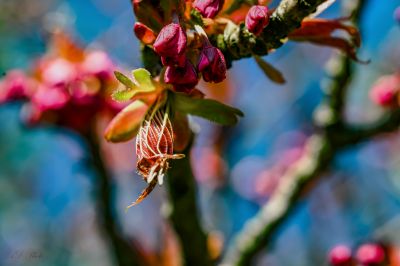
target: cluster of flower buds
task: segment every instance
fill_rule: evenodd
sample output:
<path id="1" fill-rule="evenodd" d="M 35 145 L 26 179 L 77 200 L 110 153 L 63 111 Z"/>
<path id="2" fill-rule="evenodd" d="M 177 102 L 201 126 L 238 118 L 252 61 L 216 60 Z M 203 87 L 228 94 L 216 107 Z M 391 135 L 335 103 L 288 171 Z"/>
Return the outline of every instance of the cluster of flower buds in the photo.
<path id="1" fill-rule="evenodd" d="M 0 83 L 0 103 L 16 100 L 25 100 L 23 115 L 26 121 L 31 124 L 39 121 L 46 120 L 81 131 L 86 130 L 89 120 L 93 118 L 98 111 L 111 111 L 112 115 L 121 108 L 110 99 L 108 91 L 117 85 L 116 81 L 113 76 L 114 65 L 108 55 L 101 51 L 93 51 L 86 53 L 75 45 L 66 35 L 55 37 L 53 52 L 40 59 L 35 65 L 31 75 L 26 74 L 19 70 L 9 71 Z M 66 41 L 70 45 L 65 45 Z"/>
<path id="2" fill-rule="evenodd" d="M 357 248 L 356 252 L 353 256 L 351 249 L 345 245 L 339 245 L 333 248 L 329 253 L 328 257 L 330 265 L 335 266 L 353 266 L 357 265 L 364 266 L 380 266 L 387 265 L 387 257 L 385 249 L 382 245 L 375 243 L 366 243 L 361 245 Z"/>
<path id="3" fill-rule="evenodd" d="M 374 103 L 383 107 L 399 107 L 399 103 L 400 81 L 400 74 L 394 74 L 392 75 L 383 76 L 377 80 L 370 91 L 370 98 Z"/>
<path id="4" fill-rule="evenodd" d="M 256 35 L 259 35 L 268 24 L 269 22 L 269 18 L 268 9 L 266 6 L 256 5 L 251 7 L 246 16 L 245 23 L 246 26 L 249 31 Z"/>
<path id="5" fill-rule="evenodd" d="M 191 61 L 187 55 L 187 36 L 185 31 L 181 25 L 177 23 L 170 23 L 161 29 L 153 45 L 155 51 L 161 58 L 163 64 L 166 68 L 164 79 L 165 83 L 173 85 L 176 91 L 189 92 L 197 85 L 199 78 L 197 74 L 201 72 L 205 81 L 218 83 L 224 80 L 226 76 L 226 65 L 224 56 L 220 50 L 210 44 L 204 31 L 200 32 L 202 42 L 200 51 L 191 54 L 199 54 L 199 56 Z"/>

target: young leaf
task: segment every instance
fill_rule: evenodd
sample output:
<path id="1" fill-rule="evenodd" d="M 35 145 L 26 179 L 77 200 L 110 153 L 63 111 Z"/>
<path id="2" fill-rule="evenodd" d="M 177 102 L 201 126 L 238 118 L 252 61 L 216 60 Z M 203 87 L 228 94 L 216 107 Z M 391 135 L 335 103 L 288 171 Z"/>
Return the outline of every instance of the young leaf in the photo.
<path id="1" fill-rule="evenodd" d="M 243 113 L 239 110 L 235 108 L 225 105 L 215 100 L 209 99 L 192 98 L 182 93 L 172 93 L 173 97 L 174 105 L 177 111 L 201 117 L 216 123 L 223 125 L 235 125 L 238 121 L 238 116 L 243 116 Z"/>
<path id="2" fill-rule="evenodd" d="M 156 89 L 152 81 L 151 75 L 150 72 L 143 68 L 139 68 L 132 71 L 132 75 L 134 79 L 136 84 L 142 92 L 143 91 L 152 91 Z"/>
<path id="3" fill-rule="evenodd" d="M 120 88 L 115 90 L 112 94 L 112 99 L 119 102 L 125 102 L 131 99 L 135 94 L 135 90 L 127 87 L 123 88 Z"/>
<path id="4" fill-rule="evenodd" d="M 114 142 L 120 142 L 127 141 L 132 138 L 136 135 L 145 116 L 148 110 L 148 105 L 147 105 L 141 101 L 137 100 L 130 104 L 117 114 L 109 124 L 105 131 L 105 137 L 107 141 Z"/>
<path id="5" fill-rule="evenodd" d="M 128 88 L 134 89 L 135 88 L 136 88 L 135 84 L 127 77 L 123 74 L 121 72 L 115 71 L 114 70 L 114 74 L 118 81 L 119 81 Z"/>
<path id="6" fill-rule="evenodd" d="M 256 61 L 258 65 L 268 78 L 274 82 L 280 84 L 284 84 L 286 81 L 281 72 L 260 57 L 258 56 L 254 56 L 255 60 Z"/>

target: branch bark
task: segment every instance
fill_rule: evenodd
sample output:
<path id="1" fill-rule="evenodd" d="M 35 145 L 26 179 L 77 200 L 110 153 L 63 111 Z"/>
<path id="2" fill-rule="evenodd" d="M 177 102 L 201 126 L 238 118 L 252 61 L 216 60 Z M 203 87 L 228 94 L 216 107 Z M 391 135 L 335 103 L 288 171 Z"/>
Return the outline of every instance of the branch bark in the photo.
<path id="1" fill-rule="evenodd" d="M 169 196 L 169 211 L 168 215 L 178 237 L 179 238 L 183 254 L 184 265 L 197 266 L 206 266 L 213 265 L 208 252 L 207 241 L 207 235 L 203 230 L 200 222 L 196 199 L 196 185 L 190 162 L 190 154 L 191 144 L 184 150 L 185 158 L 171 161 L 171 167 L 168 173 L 167 181 Z"/>
<path id="2" fill-rule="evenodd" d="M 271 239 L 295 207 L 302 194 L 308 186 L 319 178 L 329 165 L 339 149 L 348 147 L 367 140 L 379 134 L 397 129 L 400 122 L 400 111 L 396 110 L 386 116 L 375 124 L 362 127 L 357 127 L 345 124 L 343 118 L 347 88 L 351 80 L 353 70 L 353 66 L 349 58 L 339 55 L 335 60 L 339 60 L 338 68 L 332 74 L 332 80 L 327 92 L 326 99 L 322 106 L 329 113 L 327 121 L 317 121 L 322 127 L 322 133 L 316 133 L 311 137 L 306 146 L 306 154 L 288 170 L 271 198 L 255 217 L 251 219 L 237 236 L 234 243 L 229 249 L 221 265 L 250 265 L 257 252 L 269 245 Z M 354 22 L 358 20 L 367 1 L 360 0 L 353 6 Z"/>
<path id="3" fill-rule="evenodd" d="M 101 230 L 109 244 L 110 248 L 118 266 L 144 266 L 144 262 L 140 258 L 140 254 L 133 244 L 128 242 L 123 235 L 116 220 L 117 215 L 114 213 L 112 191 L 112 179 L 111 175 L 107 169 L 102 157 L 96 133 L 91 132 L 84 137 L 88 145 L 93 165 L 96 171 L 95 176 L 96 178 L 94 182 L 95 195 L 95 199 L 97 206 L 98 221 Z"/>
<path id="4" fill-rule="evenodd" d="M 253 54 L 261 56 L 267 55 L 270 50 L 278 48 L 284 44 L 289 33 L 290 33 L 301 25 L 301 21 L 306 17 L 316 11 L 317 7 L 327 0 L 282 0 L 270 18 L 269 24 L 264 30 L 259 37 L 255 38 L 255 36 L 249 33 L 246 29 L 243 22 L 239 25 L 231 25 L 225 29 L 225 33 L 210 37 L 214 45 L 218 47 L 223 52 L 228 65 L 234 60 L 252 56 Z"/>

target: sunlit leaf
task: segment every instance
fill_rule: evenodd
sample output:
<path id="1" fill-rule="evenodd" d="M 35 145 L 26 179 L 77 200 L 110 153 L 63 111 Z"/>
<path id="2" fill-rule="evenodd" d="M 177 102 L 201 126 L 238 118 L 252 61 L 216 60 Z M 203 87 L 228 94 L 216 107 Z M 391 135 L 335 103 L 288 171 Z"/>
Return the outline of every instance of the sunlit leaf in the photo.
<path id="1" fill-rule="evenodd" d="M 143 68 L 139 68 L 132 71 L 132 75 L 136 84 L 139 88 L 140 90 L 145 91 L 151 91 L 156 89 L 153 83 L 150 72 Z"/>
<path id="2" fill-rule="evenodd" d="M 135 89 L 130 88 L 126 87 L 122 88 L 119 88 L 115 90 L 112 94 L 112 99 L 119 102 L 125 102 L 131 99 L 135 94 Z"/>
<path id="3" fill-rule="evenodd" d="M 118 81 L 119 81 L 124 85 L 127 87 L 132 89 L 136 88 L 135 84 L 126 76 L 120 72 L 116 71 L 114 71 L 114 74 Z"/>
<path id="4" fill-rule="evenodd" d="M 130 104 L 117 114 L 109 124 L 105 131 L 105 137 L 107 141 L 114 142 L 120 142 L 127 141 L 132 138 L 136 135 L 144 118 L 146 114 L 149 106 L 141 101 L 137 100 Z"/>
<path id="5" fill-rule="evenodd" d="M 281 72 L 260 57 L 258 56 L 254 56 L 255 60 L 256 61 L 258 65 L 268 78 L 274 82 L 280 84 L 284 84 L 286 81 Z"/>
<path id="6" fill-rule="evenodd" d="M 171 93 L 174 104 L 173 106 L 175 107 L 177 111 L 201 117 L 216 123 L 223 125 L 235 125 L 238 121 L 238 116 L 243 116 L 243 113 L 239 110 L 211 99 L 192 98 L 182 93 Z"/>

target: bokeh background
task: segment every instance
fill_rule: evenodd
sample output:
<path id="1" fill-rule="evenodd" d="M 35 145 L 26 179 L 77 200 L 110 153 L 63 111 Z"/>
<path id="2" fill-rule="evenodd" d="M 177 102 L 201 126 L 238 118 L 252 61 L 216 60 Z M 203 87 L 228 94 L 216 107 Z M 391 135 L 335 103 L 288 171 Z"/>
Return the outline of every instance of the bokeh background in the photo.
<path id="1" fill-rule="evenodd" d="M 241 109 L 246 115 L 235 128 L 222 128 L 200 119 L 193 119 L 199 135 L 193 153 L 193 163 L 199 187 L 199 198 L 202 221 L 206 229 L 213 232 L 226 244 L 269 198 L 284 168 L 301 155 L 303 144 L 313 130 L 311 121 L 314 110 L 323 97 L 322 88 L 327 79 L 324 68 L 328 59 L 336 51 L 303 43 L 288 43 L 266 58 L 285 74 L 287 83 L 281 86 L 271 83 L 251 58 L 234 63 L 224 84 L 207 87 L 202 83 L 200 89 Z M 94 170 L 88 164 L 82 163 L 88 155 L 86 145 L 78 135 L 69 130 L 53 126 L 25 127 L 20 120 L 20 102 L 0 106 L 0 265 L 75 265 L 115 265 L 114 258 L 96 222 L 96 211 L 93 195 Z M 330 169 L 307 197 L 303 199 L 277 236 L 271 248 L 259 257 L 258 265 L 312 266 L 327 265 L 326 254 L 334 246 L 340 243 L 354 246 L 371 239 L 378 239 L 400 245 L 400 141 L 398 133 L 391 133 L 341 152 Z M 45 52 L 50 30 L 57 24 L 84 46 L 103 49 L 121 66 L 129 70 L 141 66 L 138 42 L 132 32 L 134 18 L 129 0 L 36 0 L 0 0 L 0 73 L 16 68 L 28 69 L 32 62 Z M 159 187 L 142 203 L 125 213 L 125 208 L 146 185 L 136 173 L 134 142 L 123 144 L 105 144 L 104 150 L 113 171 L 116 218 L 121 224 L 125 235 L 139 243 L 141 249 L 158 255 L 173 244 L 171 231 L 162 214 L 166 199 L 165 187 Z M 346 114 L 349 121 L 361 124 L 376 120 L 383 111 L 369 102 L 368 92 L 372 83 L 380 76 L 400 69 L 400 28 L 391 15 L 400 1 L 370 0 L 360 23 L 363 41 L 358 57 L 371 60 L 371 64 L 358 66 L 348 97 Z M 38 252 L 41 257 L 34 259 L 15 259 L 9 254 L 28 251 Z M 337 2 L 322 15 L 333 19 L 340 16 L 341 1 Z M 173 265 L 174 259 L 165 260 L 163 265 Z"/>

